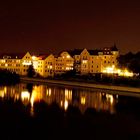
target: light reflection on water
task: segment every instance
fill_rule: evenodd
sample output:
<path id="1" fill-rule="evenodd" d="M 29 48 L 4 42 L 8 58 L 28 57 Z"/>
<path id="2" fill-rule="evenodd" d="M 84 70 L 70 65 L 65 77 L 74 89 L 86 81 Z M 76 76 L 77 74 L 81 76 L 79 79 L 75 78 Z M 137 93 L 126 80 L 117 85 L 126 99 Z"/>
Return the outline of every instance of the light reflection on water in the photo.
<path id="1" fill-rule="evenodd" d="M 22 101 L 25 106 L 29 105 L 30 104 L 31 106 L 30 111 L 32 116 L 34 113 L 34 103 L 43 101 L 47 103 L 49 105 L 55 102 L 60 106 L 60 108 L 66 111 L 68 109 L 69 105 L 71 105 L 75 107 L 78 107 L 83 114 L 85 112 L 87 108 L 93 108 L 100 112 L 101 111 L 107 111 L 111 113 L 111 114 L 115 113 L 115 107 L 114 107 L 117 102 L 117 99 L 118 95 L 112 95 L 107 93 L 96 91 L 84 89 L 69 88 L 65 88 L 53 86 L 41 85 L 34 85 L 32 88 L 32 84 L 29 89 L 28 86 L 25 84 L 21 84 L 14 86 L 10 87 L 6 86 L 4 87 L 0 87 L 0 98 L 2 98 L 6 100 L 8 98 L 13 98 L 15 101 L 20 100 Z"/>

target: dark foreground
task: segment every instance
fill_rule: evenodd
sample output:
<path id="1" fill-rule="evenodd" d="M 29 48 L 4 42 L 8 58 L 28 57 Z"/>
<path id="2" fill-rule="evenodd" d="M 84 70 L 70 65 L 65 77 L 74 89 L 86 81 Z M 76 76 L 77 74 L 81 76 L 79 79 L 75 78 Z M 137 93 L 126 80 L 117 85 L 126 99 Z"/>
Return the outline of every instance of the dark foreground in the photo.
<path id="1" fill-rule="evenodd" d="M 83 115 L 77 107 L 69 106 L 67 111 L 60 109 L 58 105 L 54 103 L 48 106 L 45 102 L 35 103 L 34 106 L 33 116 L 31 116 L 31 106 L 24 106 L 21 101 L 16 101 L 15 104 L 13 99 L 6 99 L 6 101 L 0 98 L 0 127 L 1 131 L 0 139 L 8 140 L 7 139 L 19 140 L 23 139 L 26 140 L 31 139 L 29 140 L 38 139 L 38 140 L 45 139 L 73 140 L 75 139 L 79 140 L 80 139 L 91 140 L 89 139 L 95 140 L 102 139 L 100 140 L 107 139 L 115 140 L 126 139 L 131 140 L 140 139 L 140 113 L 139 104 L 132 103 L 132 104 L 126 106 L 125 102 L 116 106 L 116 109 L 119 110 L 117 114 L 112 115 L 108 112 L 100 112 L 100 113 L 93 109 L 88 108 Z M 139 112 L 135 113 L 135 108 Z"/>

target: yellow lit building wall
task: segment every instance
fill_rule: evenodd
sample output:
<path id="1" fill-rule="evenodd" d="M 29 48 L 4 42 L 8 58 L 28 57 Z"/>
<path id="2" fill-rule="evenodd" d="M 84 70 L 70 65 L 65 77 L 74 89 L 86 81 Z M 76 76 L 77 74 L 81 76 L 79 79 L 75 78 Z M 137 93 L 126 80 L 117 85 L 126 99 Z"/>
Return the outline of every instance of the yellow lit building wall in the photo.
<path id="1" fill-rule="evenodd" d="M 37 73 L 42 76 L 44 76 L 44 62 L 45 64 L 44 60 L 37 60 L 36 63 L 37 63 L 34 67 L 34 68 L 36 72 Z"/>
<path id="2" fill-rule="evenodd" d="M 44 64 L 43 75 L 45 77 L 51 76 L 52 78 L 54 76 L 55 64 L 55 60 L 54 55 L 50 54 L 52 55 L 50 55 L 44 60 Z"/>
<path id="3" fill-rule="evenodd" d="M 18 55 L 16 58 L 12 58 L 11 56 L 4 56 L 3 59 L 0 59 L 0 68 L 2 69 L 6 69 L 12 72 L 16 72 L 16 73 L 21 75 L 25 75 L 27 74 L 27 70 L 29 66 L 30 64 L 31 66 L 31 56 L 29 52 L 27 52 L 24 57 L 20 59 L 19 57 L 18 59 Z"/>
<path id="4" fill-rule="evenodd" d="M 101 68 L 102 70 L 101 63 L 101 57 L 97 55 L 90 55 L 90 59 L 89 62 L 90 70 L 89 68 L 90 72 L 88 72 L 92 74 L 93 73 L 101 73 Z"/>
<path id="5" fill-rule="evenodd" d="M 0 59 L 0 68 L 2 69 L 6 69 L 12 72 L 15 72 L 19 74 L 21 73 L 20 66 L 20 64 L 21 60 L 19 59 L 8 59 L 4 58 L 6 59 Z"/>
<path id="6" fill-rule="evenodd" d="M 99 54 L 94 55 L 90 55 L 90 54 L 87 49 L 84 49 L 81 53 L 80 55 L 74 55 L 73 58 L 71 57 L 69 53 L 65 51 L 60 54 L 58 58 L 57 56 L 55 59 L 54 55 L 51 54 L 45 58 L 37 57 L 32 57 L 28 51 L 22 58 L 13 58 L 10 56 L 6 56 L 0 59 L 0 68 L 2 69 L 6 69 L 10 71 L 15 72 L 18 74 L 23 75 L 27 75 L 27 71 L 29 67 L 29 66 L 33 64 L 35 71 L 41 75 L 41 76 L 46 77 L 50 76 L 53 77 L 55 73 L 56 74 L 60 74 L 74 69 L 81 74 L 95 73 L 99 73 L 103 72 L 104 69 L 108 67 L 112 67 L 114 64 L 114 67 L 117 67 L 117 58 L 119 54 L 119 52 L 117 51 L 111 51 L 111 53 L 107 53 L 105 54 L 102 52 L 97 53 Z"/>
<path id="7" fill-rule="evenodd" d="M 81 59 L 80 55 L 75 55 L 73 56 L 74 60 L 74 68 L 78 74 L 79 73 L 81 72 Z"/>
<path id="8" fill-rule="evenodd" d="M 118 54 L 119 56 L 118 52 L 115 52 L 114 50 L 114 52 L 108 55 L 100 55 L 101 59 L 101 73 L 105 68 L 109 67 L 113 67 L 111 66 L 117 67 L 118 63 L 117 60 Z"/>
<path id="9" fill-rule="evenodd" d="M 76 70 L 78 72 L 82 74 L 95 73 L 102 73 L 103 70 L 107 67 L 109 67 L 113 65 L 116 67 L 118 63 L 117 62 L 117 58 L 119 54 L 119 52 L 117 51 L 112 51 L 108 50 L 108 53 L 107 51 L 105 55 L 102 51 L 95 55 L 90 55 L 90 54 L 87 49 L 84 49 L 81 53 L 80 55 L 74 55 L 74 67 Z"/>
<path id="10" fill-rule="evenodd" d="M 88 49 L 84 49 L 81 53 L 80 55 L 81 59 L 81 74 L 86 74 L 90 72 L 89 69 L 89 65 L 90 55 L 88 51 L 86 50 Z"/>
<path id="11" fill-rule="evenodd" d="M 59 74 L 63 73 L 67 71 L 73 70 L 74 60 L 70 55 L 68 52 L 62 52 L 58 58 L 55 58 L 55 74 Z"/>
<path id="12" fill-rule="evenodd" d="M 28 51 L 23 58 L 22 57 L 20 65 L 21 71 L 21 75 L 27 75 L 27 71 L 29 67 L 32 63 L 32 57 Z"/>

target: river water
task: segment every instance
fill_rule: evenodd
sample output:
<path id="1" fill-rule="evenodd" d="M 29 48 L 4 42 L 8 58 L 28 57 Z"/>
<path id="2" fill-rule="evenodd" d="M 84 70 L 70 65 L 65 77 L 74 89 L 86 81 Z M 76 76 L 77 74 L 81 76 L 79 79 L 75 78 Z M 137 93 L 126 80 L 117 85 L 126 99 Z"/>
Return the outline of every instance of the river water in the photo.
<path id="1" fill-rule="evenodd" d="M 42 138 L 59 139 L 57 138 L 66 139 L 100 139 L 104 138 L 111 139 L 131 139 L 135 139 L 140 138 L 140 95 L 133 93 L 122 93 L 111 91 L 112 92 L 100 90 L 90 89 L 71 87 L 67 87 L 55 85 L 36 85 L 23 83 L 13 86 L 0 86 L 0 115 L 2 130 L 7 133 L 3 133 L 4 139 L 17 139 L 21 138 L 25 139 L 31 139 L 35 137 Z M 48 136 L 46 134 L 48 130 Z M 7 135 L 8 132 L 11 135 Z"/>

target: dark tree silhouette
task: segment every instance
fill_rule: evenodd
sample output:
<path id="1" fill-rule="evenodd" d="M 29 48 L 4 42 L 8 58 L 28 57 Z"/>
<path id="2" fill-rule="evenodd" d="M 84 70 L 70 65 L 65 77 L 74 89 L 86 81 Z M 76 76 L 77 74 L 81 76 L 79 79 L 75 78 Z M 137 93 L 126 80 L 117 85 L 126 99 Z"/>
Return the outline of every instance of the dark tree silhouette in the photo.
<path id="1" fill-rule="evenodd" d="M 34 77 L 35 75 L 35 71 L 33 67 L 33 65 L 30 65 L 27 71 L 27 76 L 30 77 Z"/>
<path id="2" fill-rule="evenodd" d="M 26 86 L 26 87 L 30 94 L 31 93 L 32 93 L 33 88 L 33 84 L 32 83 L 28 83 Z"/>
<path id="3" fill-rule="evenodd" d="M 136 73 L 140 73 L 140 52 L 138 52 L 135 54 L 134 54 L 130 52 L 124 55 L 120 55 L 119 59 L 118 57 L 119 66 L 122 67 L 126 67 Z"/>

